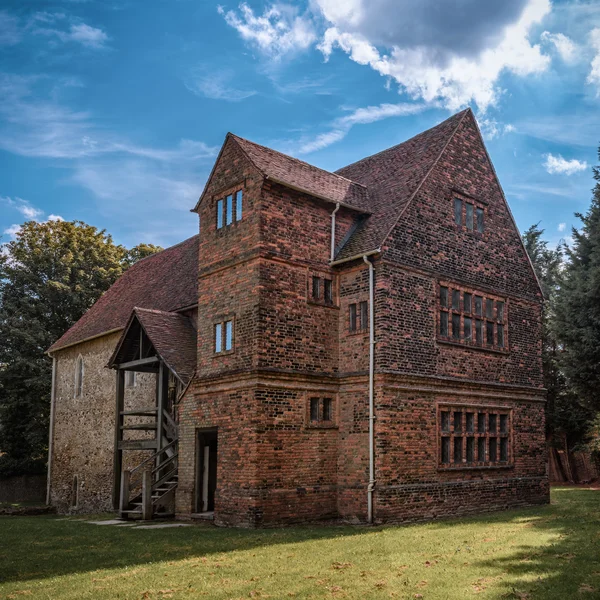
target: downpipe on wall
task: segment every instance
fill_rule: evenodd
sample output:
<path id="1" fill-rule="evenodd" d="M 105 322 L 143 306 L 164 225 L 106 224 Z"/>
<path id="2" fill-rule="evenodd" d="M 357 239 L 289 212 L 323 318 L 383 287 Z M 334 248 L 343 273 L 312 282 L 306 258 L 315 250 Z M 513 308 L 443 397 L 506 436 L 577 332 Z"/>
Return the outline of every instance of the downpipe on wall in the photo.
<path id="1" fill-rule="evenodd" d="M 334 210 L 331 215 L 331 240 L 330 261 L 332 262 L 334 261 L 335 251 L 335 236 L 336 218 L 336 214 L 340 208 L 340 204 L 338 201 Z"/>
<path id="2" fill-rule="evenodd" d="M 367 520 L 369 524 L 373 524 L 373 494 L 376 482 L 375 478 L 374 451 L 374 422 L 375 418 L 374 411 L 374 353 L 375 349 L 374 292 L 374 264 L 368 259 L 367 255 L 363 255 L 363 259 L 369 268 L 369 356 L 369 480 L 367 490 Z"/>

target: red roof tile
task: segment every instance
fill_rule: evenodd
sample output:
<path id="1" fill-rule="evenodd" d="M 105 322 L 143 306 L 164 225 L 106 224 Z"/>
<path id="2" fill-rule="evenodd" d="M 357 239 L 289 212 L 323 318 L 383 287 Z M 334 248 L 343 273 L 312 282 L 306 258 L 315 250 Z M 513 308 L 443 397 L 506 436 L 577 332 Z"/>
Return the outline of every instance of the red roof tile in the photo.
<path id="1" fill-rule="evenodd" d="M 199 236 L 194 236 L 159 253 L 155 254 L 140 261 L 128 269 L 64 335 L 47 350 L 51 352 L 118 329 L 125 328 L 134 306 L 167 311 L 172 311 L 197 304 L 198 298 L 197 286 L 198 266 Z"/>
<path id="2" fill-rule="evenodd" d="M 259 171 L 274 181 L 333 203 L 338 203 L 362 212 L 370 213 L 367 188 L 363 185 L 336 174 L 321 169 L 297 159 L 232 134 L 227 134 L 236 141 L 246 155 Z"/>
<path id="3" fill-rule="evenodd" d="M 454 115 L 436 126 L 400 144 L 340 169 L 336 173 L 363 184 L 368 188 L 372 215 L 362 222 L 336 256 L 336 260 L 347 258 L 376 249 L 382 245 L 403 210 L 426 177 L 469 109 Z"/>

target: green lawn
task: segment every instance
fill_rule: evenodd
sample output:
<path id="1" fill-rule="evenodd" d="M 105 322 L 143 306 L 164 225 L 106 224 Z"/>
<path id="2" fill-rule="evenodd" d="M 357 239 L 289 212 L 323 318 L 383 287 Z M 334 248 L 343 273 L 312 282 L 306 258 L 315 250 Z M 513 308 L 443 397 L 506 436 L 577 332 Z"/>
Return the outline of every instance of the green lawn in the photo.
<path id="1" fill-rule="evenodd" d="M 234 530 L 202 526 L 157 530 L 139 530 L 129 527 L 95 526 L 76 519 L 62 520 L 56 516 L 22 517 L 0 517 L 0 598 L 143 599 L 184 598 L 234 599 L 243 598 L 410 598 L 437 599 L 494 598 L 547 599 L 600 598 L 600 491 L 555 488 L 551 505 L 478 517 L 402 527 L 300 527 L 266 530 Z"/>

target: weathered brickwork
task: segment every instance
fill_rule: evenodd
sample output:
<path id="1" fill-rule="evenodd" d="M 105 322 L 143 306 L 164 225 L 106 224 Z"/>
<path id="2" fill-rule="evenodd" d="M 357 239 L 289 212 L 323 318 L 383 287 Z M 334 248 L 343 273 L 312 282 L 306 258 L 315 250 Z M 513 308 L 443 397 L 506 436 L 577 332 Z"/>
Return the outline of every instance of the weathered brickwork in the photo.
<path id="1" fill-rule="evenodd" d="M 362 257 L 331 266 L 331 215 L 336 205 L 281 183 L 282 170 L 269 177 L 233 137 L 228 137 L 197 208 L 200 218 L 197 372 L 178 404 L 179 438 L 179 480 L 176 499 L 176 515 L 187 518 L 198 511 L 198 432 L 216 431 L 218 442 L 214 517 L 216 524 L 254 527 L 334 518 L 363 523 L 367 517 L 367 485 L 369 478 L 369 269 Z M 548 501 L 544 432 L 544 394 L 541 369 L 541 294 L 479 134 L 471 112 L 453 117 L 456 129 L 443 145 L 437 133 L 424 156 L 431 161 L 434 147 L 442 150 L 421 186 L 415 181 L 427 171 L 422 164 L 406 175 L 406 185 L 416 193 L 401 203 L 402 213 L 389 213 L 385 222 L 370 230 L 363 209 L 341 206 L 336 214 L 336 248 L 357 232 L 361 241 L 383 228 L 390 234 L 370 249 L 374 267 L 375 355 L 375 522 L 395 522 L 451 516 Z M 74 441 L 70 451 L 64 425 L 57 427 L 57 456 L 69 456 L 57 470 L 56 496 L 65 506 L 74 469 L 101 479 L 91 485 L 102 491 L 102 502 L 85 506 L 108 508 L 112 473 L 114 374 L 101 370 L 117 338 L 112 336 L 59 353 L 59 365 L 72 379 L 60 381 L 61 424 L 72 404 L 73 362 L 80 351 L 98 365 L 97 413 L 80 410 L 80 417 L 98 425 L 96 445 L 101 459 L 85 468 L 76 461 L 89 461 Z M 500 464 L 441 464 L 439 406 L 499 407 L 510 416 L 509 459 Z M 506 347 L 493 349 L 439 339 L 439 282 L 505 301 Z M 238 190 L 243 190 L 243 218 L 217 229 L 217 201 Z M 454 197 L 484 210 L 484 233 L 454 222 Z M 215 323 L 233 322 L 232 349 L 215 353 Z M 366 190 L 336 179 L 333 191 L 364 200 Z M 313 297 L 313 277 L 331 282 L 331 298 Z M 311 398 L 329 402 L 329 419 L 311 417 Z M 392 168 L 389 163 L 374 160 L 370 170 Z M 350 327 L 350 306 L 358 313 L 357 327 Z M 321 171 L 310 182 L 330 181 Z M 276 161 L 269 150 L 264 161 Z"/>

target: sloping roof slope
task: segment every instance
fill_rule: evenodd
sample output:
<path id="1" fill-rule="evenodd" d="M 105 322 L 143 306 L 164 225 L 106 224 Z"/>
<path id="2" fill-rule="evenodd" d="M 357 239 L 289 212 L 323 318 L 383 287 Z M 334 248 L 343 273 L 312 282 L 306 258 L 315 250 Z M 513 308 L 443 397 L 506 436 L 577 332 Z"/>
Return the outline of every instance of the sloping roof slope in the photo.
<path id="1" fill-rule="evenodd" d="M 198 300 L 197 288 L 199 237 L 196 235 L 176 245 L 142 260 L 130 267 L 66 333 L 47 350 L 52 352 L 102 334 L 125 327 L 134 307 L 141 307 L 166 311 L 172 311 L 196 304 Z"/>
<path id="2" fill-rule="evenodd" d="M 365 185 L 368 189 L 372 215 L 361 224 L 337 254 L 336 261 L 378 248 L 385 240 L 400 214 L 422 183 L 456 130 L 469 109 L 465 109 L 436 126 L 398 145 L 339 169 L 336 173 Z"/>
<path id="3" fill-rule="evenodd" d="M 135 307 L 129 325 L 133 322 L 134 318 L 138 320 L 157 353 L 164 362 L 181 380 L 185 385 L 189 382 L 194 373 L 196 365 L 196 346 L 197 334 L 189 318 L 179 313 L 148 309 Z M 120 349 L 130 327 L 128 327 L 123 333 L 109 362 L 108 367 L 113 366 Z"/>
<path id="4" fill-rule="evenodd" d="M 346 206 L 367 213 L 371 212 L 367 188 L 363 185 L 338 174 L 329 172 L 284 154 L 239 137 L 233 134 L 228 134 L 239 146 L 256 168 L 269 178 L 279 183 L 334 203 L 338 202 Z"/>

